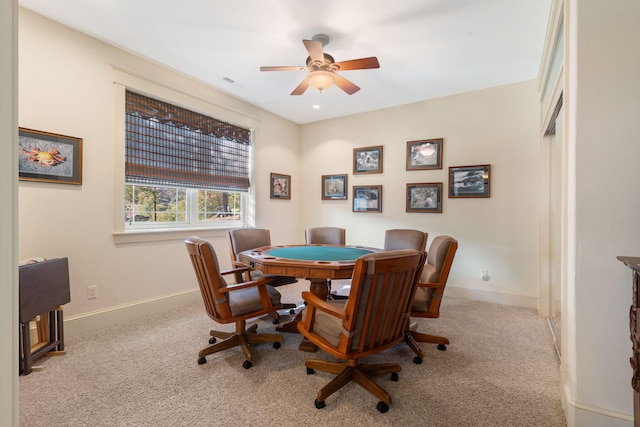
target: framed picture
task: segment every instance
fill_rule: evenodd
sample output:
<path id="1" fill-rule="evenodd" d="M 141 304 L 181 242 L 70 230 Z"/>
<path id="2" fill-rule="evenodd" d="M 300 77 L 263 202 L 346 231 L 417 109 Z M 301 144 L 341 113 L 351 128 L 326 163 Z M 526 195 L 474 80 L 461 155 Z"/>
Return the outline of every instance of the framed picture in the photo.
<path id="1" fill-rule="evenodd" d="M 443 185 L 442 181 L 437 183 L 408 183 L 406 186 L 406 212 L 419 212 L 442 213 L 442 193 Z"/>
<path id="2" fill-rule="evenodd" d="M 490 165 L 476 165 L 474 166 L 457 166 L 449 168 L 449 198 L 490 198 Z"/>
<path id="3" fill-rule="evenodd" d="M 19 180 L 82 185 L 82 139 L 63 135 L 23 128 L 19 128 L 18 149 L 18 162 Z"/>
<path id="4" fill-rule="evenodd" d="M 322 175 L 322 200 L 345 200 L 348 198 L 347 193 L 347 175 L 346 174 L 342 175 Z"/>
<path id="5" fill-rule="evenodd" d="M 270 199 L 282 199 L 291 200 L 291 176 L 282 174 L 271 173 L 270 178 Z"/>
<path id="6" fill-rule="evenodd" d="M 353 174 L 366 174 L 383 173 L 383 146 L 374 146 L 370 147 L 357 148 L 353 150 Z"/>
<path id="7" fill-rule="evenodd" d="M 439 138 L 440 139 L 434 139 L 414 141 L 407 141 L 406 160 L 406 170 L 417 170 L 442 169 L 442 161 L 443 139 Z"/>
<path id="8" fill-rule="evenodd" d="M 372 186 L 353 186 L 353 212 L 382 212 L 382 185 L 374 185 Z"/>

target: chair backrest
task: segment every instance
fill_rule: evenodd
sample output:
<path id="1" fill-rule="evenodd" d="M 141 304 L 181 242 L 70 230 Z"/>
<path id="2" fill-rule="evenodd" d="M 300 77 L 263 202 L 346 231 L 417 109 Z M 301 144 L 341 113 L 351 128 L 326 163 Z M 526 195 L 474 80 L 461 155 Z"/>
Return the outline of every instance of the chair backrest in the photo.
<path id="1" fill-rule="evenodd" d="M 308 228 L 305 233 L 305 240 L 307 244 L 320 244 L 341 245 L 345 245 L 346 237 L 345 239 L 346 232 L 345 228 L 333 227 L 326 226 L 328 227 L 316 227 Z"/>
<path id="2" fill-rule="evenodd" d="M 349 297 L 344 307 L 348 318 L 343 321 L 343 328 L 338 349 L 342 352 L 352 353 L 355 359 L 375 353 L 391 346 L 404 339 L 404 332 L 408 326 L 411 304 L 424 263 L 425 253 L 413 250 L 402 250 L 374 253 L 360 257 L 355 265 Z"/>
<path id="3" fill-rule="evenodd" d="M 226 323 L 225 320 L 231 318 L 231 313 L 228 298 L 228 293 L 224 292 L 220 292 L 220 288 L 226 287 L 226 282 L 221 275 L 216 253 L 211 244 L 206 241 L 194 236 L 193 236 L 184 241 L 197 277 L 201 293 L 207 314 L 213 319 L 219 322 Z"/>
<path id="4" fill-rule="evenodd" d="M 428 233 L 412 229 L 390 229 L 385 232 L 384 248 L 386 251 L 397 250 L 412 249 L 420 251 L 425 251 L 427 241 L 428 237 Z"/>
<path id="5" fill-rule="evenodd" d="M 231 259 L 235 261 L 239 261 L 238 253 L 241 252 L 252 249 L 265 246 L 271 246 L 270 232 L 268 229 L 252 228 L 236 228 L 228 231 L 231 254 Z"/>
<path id="6" fill-rule="evenodd" d="M 439 309 L 456 251 L 458 247 L 458 242 L 450 236 L 442 235 L 435 238 L 429 247 L 427 259 L 419 284 L 421 288 L 417 295 L 416 300 L 420 298 L 424 298 L 424 302 L 428 308 L 428 313 L 433 317 L 439 316 Z M 424 293 L 424 295 L 419 294 Z"/>

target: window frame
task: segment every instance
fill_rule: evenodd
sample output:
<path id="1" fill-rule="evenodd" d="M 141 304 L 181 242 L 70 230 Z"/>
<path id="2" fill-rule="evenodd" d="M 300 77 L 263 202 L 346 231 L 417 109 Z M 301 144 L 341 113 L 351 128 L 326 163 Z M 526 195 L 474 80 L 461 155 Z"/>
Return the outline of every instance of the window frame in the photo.
<path id="1" fill-rule="evenodd" d="M 114 125 L 115 133 L 114 156 L 114 195 L 113 236 L 115 244 L 120 244 L 175 240 L 184 240 L 196 231 L 201 238 L 225 236 L 227 230 L 236 226 L 255 226 L 255 132 L 258 122 L 256 118 L 235 110 L 230 109 L 214 102 L 221 96 L 211 89 L 189 79 L 174 78 L 175 76 L 161 76 L 166 78 L 152 81 L 146 76 L 137 74 L 113 64 L 114 80 Z M 222 226 L 209 223 L 192 224 L 181 227 L 173 227 L 125 228 L 124 209 L 125 175 L 125 102 L 127 89 L 177 105 L 251 130 L 254 138 L 250 156 L 250 179 L 251 185 L 247 193 L 243 193 L 244 215 L 241 225 L 226 223 Z"/>

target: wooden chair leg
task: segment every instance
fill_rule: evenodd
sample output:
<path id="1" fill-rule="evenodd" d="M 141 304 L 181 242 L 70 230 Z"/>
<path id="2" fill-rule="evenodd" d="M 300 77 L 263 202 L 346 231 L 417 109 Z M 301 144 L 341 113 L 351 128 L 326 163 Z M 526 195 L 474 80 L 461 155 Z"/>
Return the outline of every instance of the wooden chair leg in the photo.
<path id="1" fill-rule="evenodd" d="M 199 352 L 198 357 L 202 358 L 208 355 L 231 348 L 240 345 L 240 340 L 239 336 L 235 334 L 223 341 L 218 342 L 203 349 Z"/>
<path id="2" fill-rule="evenodd" d="M 447 345 L 450 344 L 448 338 L 444 337 L 427 334 L 416 332 L 418 331 L 410 331 L 411 335 L 414 340 L 418 342 Z"/>
<path id="3" fill-rule="evenodd" d="M 362 369 L 361 365 L 354 368 L 352 374 L 353 379 L 360 385 L 375 396 L 381 401 L 385 402 L 387 405 L 391 404 L 391 398 L 388 392 L 379 385 L 366 373 Z M 400 369 L 399 365 L 396 366 Z M 374 365 L 369 367 L 376 366 Z"/>

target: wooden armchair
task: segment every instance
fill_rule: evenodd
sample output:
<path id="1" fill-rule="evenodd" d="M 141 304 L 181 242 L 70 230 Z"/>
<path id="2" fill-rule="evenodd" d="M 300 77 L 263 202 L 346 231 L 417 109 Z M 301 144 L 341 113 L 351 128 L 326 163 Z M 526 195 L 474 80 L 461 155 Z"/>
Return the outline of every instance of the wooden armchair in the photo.
<path id="1" fill-rule="evenodd" d="M 349 298 L 341 302 L 326 302 L 309 292 L 303 292 L 303 298 L 309 304 L 303 312 L 303 319 L 297 326 L 299 331 L 314 344 L 326 352 L 344 361 L 346 363 L 314 359 L 308 359 L 305 363 L 308 375 L 318 370 L 337 375 L 318 392 L 314 405 L 319 409 L 325 407 L 325 399 L 349 382 L 353 380 L 379 399 L 377 409 L 384 414 L 391 403 L 391 396 L 370 377 L 375 375 L 390 374 L 392 380 L 397 381 L 401 367 L 395 363 L 372 364 L 359 363 L 362 357 L 373 355 L 391 347 L 403 340 L 404 332 L 408 326 L 410 307 L 425 260 L 425 253 L 412 250 L 373 253 L 363 256 L 356 261 Z"/>
<path id="2" fill-rule="evenodd" d="M 269 313 L 282 308 L 280 300 L 280 294 L 276 289 L 269 285 L 267 279 L 263 279 L 228 285 L 222 275 L 241 273 L 246 268 L 238 268 L 226 271 L 220 271 L 217 256 L 211 244 L 194 236 L 184 241 L 196 274 L 207 314 L 214 321 L 222 324 L 235 323 L 235 333 L 211 330 L 209 342 L 211 345 L 201 350 L 198 355 L 198 364 L 206 364 L 206 356 L 224 350 L 237 346 L 241 347 L 246 359 L 243 364 L 244 369 L 249 369 L 252 365 L 252 353 L 249 345 L 272 342 L 275 349 L 279 348 L 283 339 L 281 334 L 256 334 L 257 324 L 246 329 L 246 320 Z M 223 339 L 216 343 L 216 338 Z"/>
<path id="3" fill-rule="evenodd" d="M 421 251 L 425 251 L 425 249 L 428 237 L 428 233 L 419 230 L 411 229 L 389 229 L 385 231 L 384 248 L 385 251 L 411 249 Z M 347 297 L 345 293 L 349 291 L 351 279 L 340 279 L 332 281 L 334 288 L 333 299 L 343 299 Z"/>
<path id="4" fill-rule="evenodd" d="M 450 271 L 458 245 L 458 241 L 449 236 L 439 236 L 434 239 L 429 248 L 426 264 L 419 282 L 411 310 L 411 317 L 438 318 L 440 306 Z M 444 351 L 449 343 L 448 338 L 417 332 L 414 324 L 410 328 L 406 333 L 405 341 L 416 354 L 413 360 L 415 364 L 420 364 L 424 355 L 417 342 L 437 344 L 439 350 Z"/>
<path id="5" fill-rule="evenodd" d="M 244 268 L 245 281 L 261 279 L 268 279 L 268 284 L 275 287 L 298 282 L 295 277 L 274 275 L 266 275 L 241 262 L 238 254 L 244 251 L 265 246 L 271 246 L 270 231 L 266 229 L 252 228 L 236 228 L 228 231 L 231 258 L 232 266 L 238 268 Z M 296 304 L 290 303 L 282 303 L 282 309 L 289 309 L 290 314 L 295 314 Z M 273 323 L 278 325 L 280 317 L 276 310 L 272 313 L 275 317 Z"/>

